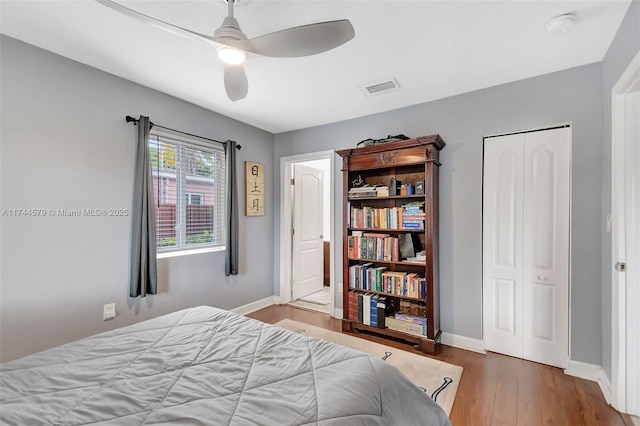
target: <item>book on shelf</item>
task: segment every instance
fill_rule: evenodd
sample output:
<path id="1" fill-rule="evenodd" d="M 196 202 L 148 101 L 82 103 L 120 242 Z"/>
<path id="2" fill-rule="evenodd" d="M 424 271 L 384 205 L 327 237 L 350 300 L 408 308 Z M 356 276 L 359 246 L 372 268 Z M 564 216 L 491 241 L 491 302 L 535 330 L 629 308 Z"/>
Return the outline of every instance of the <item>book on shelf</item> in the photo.
<path id="1" fill-rule="evenodd" d="M 348 256 L 353 259 L 368 259 L 380 261 L 400 261 L 400 256 L 398 238 L 387 234 L 365 233 L 361 235 L 351 235 L 347 237 L 348 252 Z"/>
<path id="2" fill-rule="evenodd" d="M 379 328 L 385 328 L 385 317 L 393 314 L 393 301 L 391 298 L 373 293 L 349 291 L 348 298 L 348 313 L 347 318 L 353 321 Z"/>
<path id="3" fill-rule="evenodd" d="M 410 300 L 402 299 L 399 303 L 399 309 L 398 313 L 406 315 L 422 317 L 426 316 L 426 307 L 424 303 L 419 302 Z"/>
<path id="4" fill-rule="evenodd" d="M 361 187 L 353 187 L 349 190 L 348 194 L 350 198 L 378 197 L 389 196 L 389 190 L 388 186 L 380 185 L 368 186 L 370 185 L 366 185 Z"/>
<path id="5" fill-rule="evenodd" d="M 375 208 L 368 206 L 358 207 L 350 206 L 348 211 L 350 212 L 348 220 L 352 228 L 367 228 L 390 229 L 399 229 L 402 223 L 403 219 L 402 207 L 393 207 Z"/>
<path id="6" fill-rule="evenodd" d="M 378 325 L 378 314 L 377 307 L 379 296 L 375 294 L 372 294 L 370 298 L 370 303 L 368 307 L 368 308 L 370 312 L 370 323 L 369 325 L 377 327 Z"/>
<path id="7" fill-rule="evenodd" d="M 403 220 L 402 225 L 402 229 L 419 230 L 425 229 L 424 228 L 424 220 Z"/>
<path id="8" fill-rule="evenodd" d="M 408 321 L 402 320 L 391 316 L 385 317 L 385 323 L 386 327 L 390 329 L 420 336 L 427 336 L 427 329 L 426 325 L 419 324 Z"/>
<path id="9" fill-rule="evenodd" d="M 425 326 L 426 328 L 427 324 L 427 320 L 425 316 L 409 315 L 403 314 L 398 312 L 398 313 L 393 314 L 395 318 L 400 320 L 407 321 Z"/>
<path id="10" fill-rule="evenodd" d="M 348 319 L 355 321 L 357 321 L 358 316 L 358 312 L 357 293 L 355 292 L 350 291 L 348 294 Z"/>
<path id="11" fill-rule="evenodd" d="M 367 325 L 371 325 L 371 299 L 373 295 L 372 293 L 365 293 L 363 296 L 363 301 L 362 305 L 363 313 L 363 324 Z"/>
<path id="12" fill-rule="evenodd" d="M 386 186 L 381 186 L 376 188 L 376 193 L 377 197 L 384 197 L 389 196 L 389 188 Z"/>

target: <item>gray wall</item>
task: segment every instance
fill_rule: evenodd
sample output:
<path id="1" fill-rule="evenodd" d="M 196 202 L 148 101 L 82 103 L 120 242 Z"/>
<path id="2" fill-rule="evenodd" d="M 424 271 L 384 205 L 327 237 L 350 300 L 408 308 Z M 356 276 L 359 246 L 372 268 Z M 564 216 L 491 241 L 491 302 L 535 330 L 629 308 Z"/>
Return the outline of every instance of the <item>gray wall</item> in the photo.
<path id="1" fill-rule="evenodd" d="M 572 240 L 571 337 L 572 359 L 595 364 L 601 363 L 601 302 L 600 270 L 602 211 L 602 120 L 603 106 L 600 63 L 581 67 L 384 113 L 334 124 L 276 135 L 274 157 L 276 164 L 280 157 L 324 150 L 355 147 L 357 142 L 368 137 L 377 138 L 400 133 L 413 137 L 437 133 L 448 143 L 441 153 L 440 188 L 440 237 L 441 327 L 445 332 L 477 339 L 482 339 L 482 250 L 481 246 L 482 212 L 482 139 L 484 135 L 537 127 L 571 121 L 573 125 L 572 169 L 573 177 L 572 204 Z M 336 217 L 341 217 L 341 171 L 336 167 Z M 274 249 L 278 263 L 279 232 L 276 228 Z M 341 246 L 337 243 L 336 264 L 341 265 Z M 279 271 L 275 268 L 275 288 L 278 293 Z M 343 235 L 338 222 L 336 231 L 338 240 Z M 274 184 L 279 185 L 279 177 L 276 172 Z M 337 283 L 343 282 L 340 269 Z M 279 215 L 277 199 L 275 217 Z M 336 306 L 342 306 L 339 297 Z"/>
<path id="2" fill-rule="evenodd" d="M 237 159 L 240 171 L 244 160 L 263 160 L 268 178 L 265 183 L 266 200 L 271 199 L 274 189 L 269 175 L 272 171 L 273 135 L 174 98 L 3 36 L 1 42 L 1 209 L 31 208 L 131 208 L 135 127 L 124 122 L 125 115 L 148 115 L 156 123 L 220 140 L 234 139 L 243 145 Z M 240 275 L 224 278 L 224 252 L 216 252 L 159 260 L 159 294 L 142 299 L 127 298 L 130 218 L 126 217 L 1 217 L 1 325 L 0 358 L 3 362 L 86 336 L 187 307 L 205 304 L 230 309 L 273 295 L 272 224 L 274 220 L 273 203 L 267 203 L 264 217 L 247 218 L 240 214 Z M 103 303 L 117 303 L 117 317 L 112 321 L 102 322 Z M 244 197 L 240 191 L 240 209 L 244 212 Z M 239 175 L 239 186 L 243 188 L 243 177 Z"/>
<path id="3" fill-rule="evenodd" d="M 640 52 L 640 0 L 632 2 L 622 23 L 602 63 L 603 73 L 604 129 L 603 136 L 604 141 L 603 150 L 603 219 L 611 212 L 611 149 L 612 145 L 611 110 L 611 93 L 612 89 L 635 56 Z M 611 234 L 605 230 L 602 234 L 602 325 L 603 346 L 602 365 L 607 376 L 611 379 L 611 322 L 612 316 L 611 312 L 612 294 L 611 280 L 612 266 L 616 261 L 611 257 Z"/>

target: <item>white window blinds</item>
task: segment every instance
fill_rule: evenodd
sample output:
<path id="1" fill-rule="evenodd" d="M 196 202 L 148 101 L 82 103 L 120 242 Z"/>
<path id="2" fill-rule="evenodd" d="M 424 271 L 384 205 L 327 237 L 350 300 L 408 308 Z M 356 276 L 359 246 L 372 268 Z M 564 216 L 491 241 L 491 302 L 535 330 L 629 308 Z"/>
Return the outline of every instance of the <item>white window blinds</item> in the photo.
<path id="1" fill-rule="evenodd" d="M 153 132 L 150 136 L 149 143 L 155 204 L 157 252 L 213 246 L 224 246 L 225 158 L 223 145 L 209 144 L 176 136 Z"/>

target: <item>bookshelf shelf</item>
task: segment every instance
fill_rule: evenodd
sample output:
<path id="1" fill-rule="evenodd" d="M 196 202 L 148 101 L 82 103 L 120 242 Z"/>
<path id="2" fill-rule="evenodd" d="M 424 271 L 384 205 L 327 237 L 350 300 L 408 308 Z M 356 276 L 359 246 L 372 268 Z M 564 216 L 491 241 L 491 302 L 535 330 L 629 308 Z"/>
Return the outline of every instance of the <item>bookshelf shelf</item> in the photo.
<path id="1" fill-rule="evenodd" d="M 350 291 L 363 292 L 371 293 L 380 295 L 384 296 L 388 296 L 401 299 L 412 300 L 421 302 L 425 302 L 425 299 L 395 294 L 384 292 L 372 290 L 349 289 Z"/>
<path id="2" fill-rule="evenodd" d="M 427 262 L 421 262 L 399 261 L 388 261 L 372 259 L 347 257 L 349 261 L 369 262 L 383 264 L 403 265 L 412 266 L 425 267 Z"/>
<path id="3" fill-rule="evenodd" d="M 343 158 L 343 331 L 353 333 L 372 333 L 417 344 L 422 351 L 431 354 L 438 353 L 440 335 L 438 262 L 438 184 L 439 152 L 446 144 L 438 134 L 409 140 L 336 151 Z M 363 182 L 374 188 L 382 188 L 378 193 L 395 192 L 399 189 L 392 182 L 420 187 L 420 194 L 372 196 L 351 196 L 349 192 L 357 193 L 362 187 L 351 190 L 351 182 Z M 411 318 L 402 318 L 412 324 L 423 324 L 421 334 L 414 334 L 414 327 L 407 327 L 393 311 L 411 302 Z M 392 328 L 376 325 L 381 314 Z M 425 262 L 409 262 L 406 258 L 425 258 Z M 403 225 L 420 226 L 424 229 L 402 228 Z M 369 257 L 393 259 L 381 261 Z"/>
<path id="4" fill-rule="evenodd" d="M 440 329 L 433 339 L 426 339 L 421 336 L 410 333 L 403 332 L 386 328 L 383 329 L 351 321 L 352 327 L 352 332 L 356 333 L 365 332 L 378 335 L 382 334 L 398 340 L 402 340 L 418 346 L 419 350 L 425 353 L 433 354 L 437 354 L 439 350 L 439 342 L 441 334 Z"/>
<path id="5" fill-rule="evenodd" d="M 393 233 L 393 232 L 398 233 L 402 233 L 415 232 L 420 233 L 424 232 L 424 229 L 410 229 L 404 228 L 398 229 L 376 228 L 348 228 L 349 231 L 355 231 L 372 232 Z"/>
<path id="6" fill-rule="evenodd" d="M 357 197 L 349 196 L 348 199 L 350 201 L 375 200 L 400 200 L 405 199 L 409 200 L 414 199 L 423 199 L 425 194 L 413 194 L 411 195 L 401 195 L 393 196 L 361 197 Z"/>

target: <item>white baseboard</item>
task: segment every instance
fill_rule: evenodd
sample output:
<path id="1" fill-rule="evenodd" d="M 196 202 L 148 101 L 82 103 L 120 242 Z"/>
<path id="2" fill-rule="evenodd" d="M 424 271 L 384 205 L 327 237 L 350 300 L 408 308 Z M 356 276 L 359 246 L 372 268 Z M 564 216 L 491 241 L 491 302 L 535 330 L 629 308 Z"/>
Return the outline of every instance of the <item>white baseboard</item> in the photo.
<path id="1" fill-rule="evenodd" d="M 276 300 L 276 296 L 269 296 L 269 297 L 256 301 L 250 303 L 230 310 L 230 311 L 241 315 L 245 315 L 254 312 L 272 305 L 277 304 Z"/>
<path id="2" fill-rule="evenodd" d="M 486 352 L 483 340 L 476 339 L 463 336 L 460 336 L 444 332 L 441 335 L 441 342 L 442 344 L 483 354 L 486 354 Z"/>
<path id="3" fill-rule="evenodd" d="M 573 360 L 569 360 L 567 369 L 565 369 L 565 374 L 591 381 L 597 382 L 607 403 L 611 403 L 612 393 L 612 385 L 601 366 Z"/>
<path id="4" fill-rule="evenodd" d="M 343 319 L 343 309 L 334 308 L 334 318 L 339 319 Z"/>

